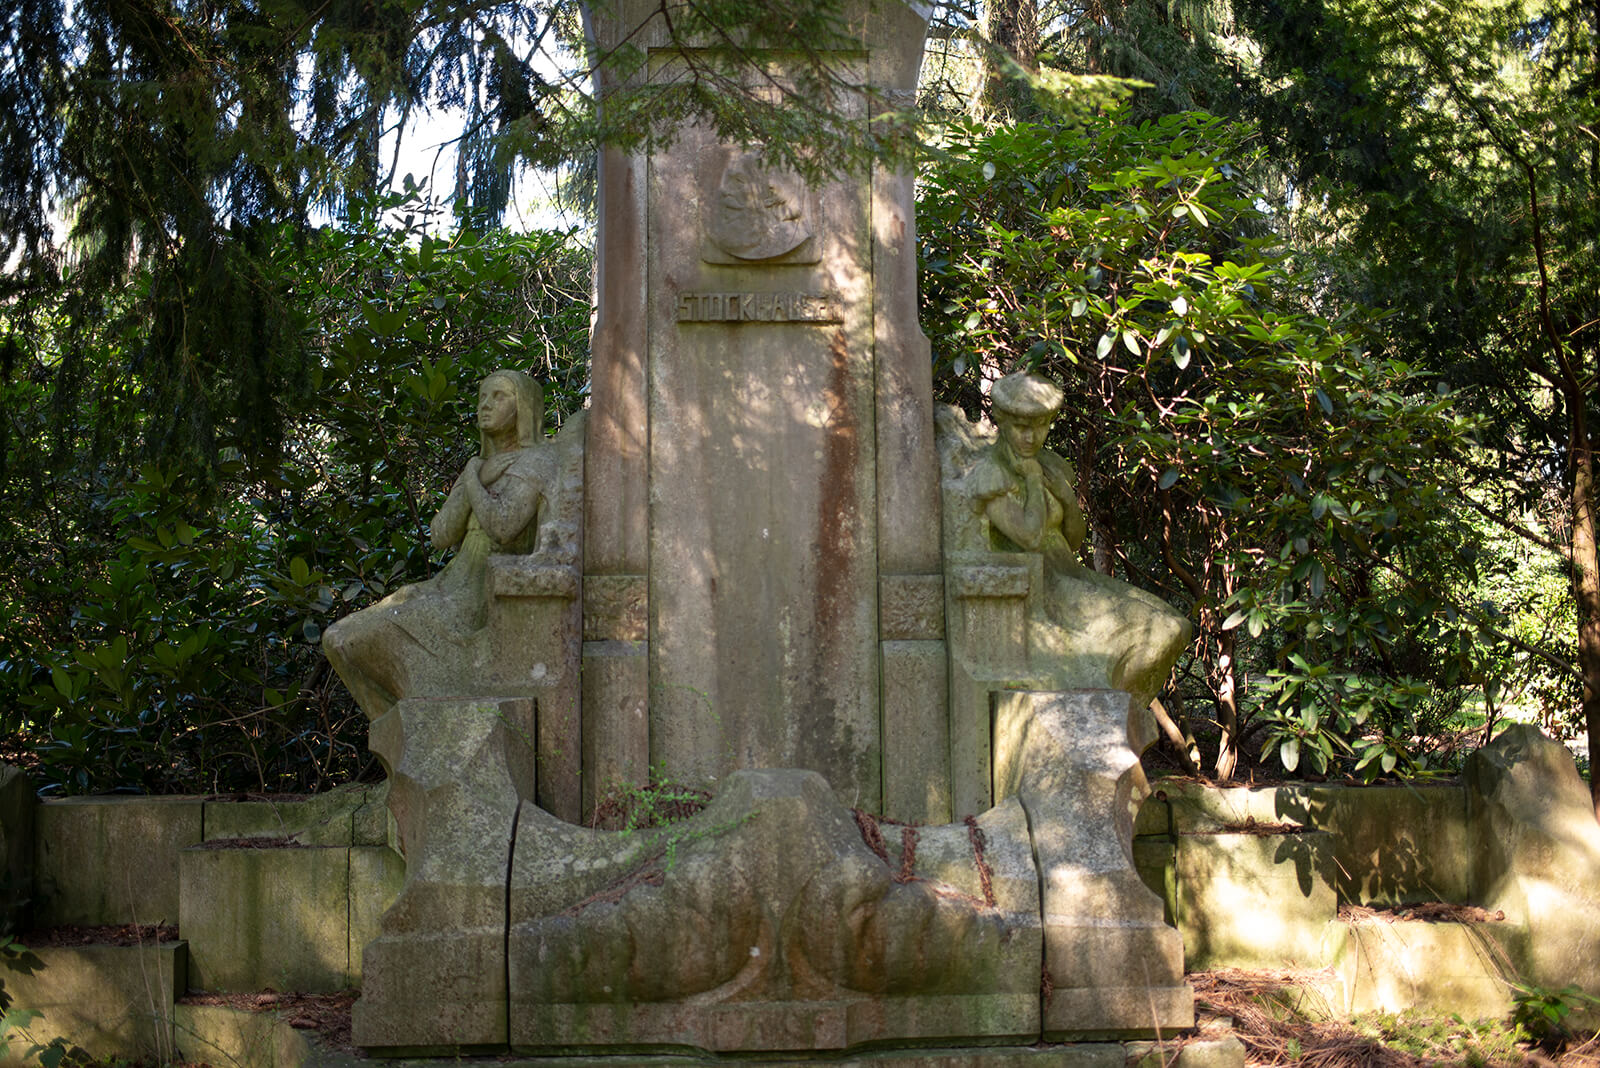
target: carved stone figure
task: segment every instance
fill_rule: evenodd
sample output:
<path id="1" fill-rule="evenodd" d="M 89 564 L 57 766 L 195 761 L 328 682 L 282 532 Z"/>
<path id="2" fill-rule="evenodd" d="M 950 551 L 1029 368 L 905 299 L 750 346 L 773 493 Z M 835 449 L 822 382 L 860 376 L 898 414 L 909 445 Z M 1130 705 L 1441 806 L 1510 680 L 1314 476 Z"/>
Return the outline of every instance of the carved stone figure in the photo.
<path id="1" fill-rule="evenodd" d="M 484 628 L 488 610 L 487 571 L 491 553 L 531 553 L 538 545 L 551 473 L 543 445 L 543 396 L 539 384 L 522 372 L 503 370 L 490 374 L 480 384 L 477 417 L 482 451 L 470 460 L 429 526 L 433 547 L 458 549 L 447 565 L 430 580 L 404 587 L 370 608 L 341 619 L 326 631 L 322 643 L 329 660 L 370 719 L 376 720 L 402 698 L 460 692 L 460 666 L 470 659 L 469 640 Z"/>
<path id="2" fill-rule="evenodd" d="M 1073 465 L 1042 446 L 1064 398 L 1060 389 L 1044 378 L 1020 371 L 999 379 L 991 391 L 997 436 L 985 441 L 980 431 L 965 426 L 970 465 L 950 503 L 968 512 L 956 549 L 1004 554 L 1037 554 L 1042 564 L 1040 589 L 1028 591 L 1026 676 L 1034 686 L 1048 682 L 1052 688 L 1107 686 L 1132 693 L 1143 706 L 1154 697 L 1193 633 L 1190 622 L 1154 595 L 1085 567 L 1077 556 L 1087 528 L 1077 500 Z M 943 420 L 948 433 L 959 416 Z"/>

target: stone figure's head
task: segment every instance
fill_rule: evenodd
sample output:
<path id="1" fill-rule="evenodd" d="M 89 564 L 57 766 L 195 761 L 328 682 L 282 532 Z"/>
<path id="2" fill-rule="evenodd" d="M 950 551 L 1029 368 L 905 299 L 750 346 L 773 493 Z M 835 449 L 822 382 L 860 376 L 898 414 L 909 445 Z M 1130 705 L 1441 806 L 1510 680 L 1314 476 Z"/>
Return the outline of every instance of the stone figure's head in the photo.
<path id="1" fill-rule="evenodd" d="M 1025 459 L 1036 456 L 1043 447 L 1049 428 L 1064 400 L 1064 395 L 1060 388 L 1047 379 L 1027 372 L 1016 372 L 997 379 L 991 390 L 993 417 L 1003 440 L 1013 455 Z"/>
<path id="2" fill-rule="evenodd" d="M 523 372 L 511 370 L 497 370 L 484 378 L 480 384 L 477 411 L 481 452 L 485 457 L 494 454 L 494 434 L 504 429 L 504 420 L 515 417 L 517 448 L 530 447 L 542 438 L 544 409 L 542 389 L 538 382 Z"/>

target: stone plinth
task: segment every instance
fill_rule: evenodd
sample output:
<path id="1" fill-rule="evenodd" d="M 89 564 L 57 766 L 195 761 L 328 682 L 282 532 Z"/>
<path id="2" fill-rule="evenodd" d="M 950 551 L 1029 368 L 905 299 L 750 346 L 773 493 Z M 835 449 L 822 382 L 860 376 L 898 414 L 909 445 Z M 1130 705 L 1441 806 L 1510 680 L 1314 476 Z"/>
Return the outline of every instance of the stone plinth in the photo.
<path id="1" fill-rule="evenodd" d="M 1337 970 L 1345 988 L 1347 1002 L 1341 1007 L 1348 1013 L 1398 1012 L 1410 1009 L 1456 1014 L 1465 1019 L 1504 1018 L 1511 1010 L 1515 967 L 1511 957 L 1528 942 L 1527 931 L 1505 923 L 1440 923 L 1370 919 L 1348 924 Z"/>
<path id="2" fill-rule="evenodd" d="M 158 797 L 131 799 L 124 797 L 80 797 L 42 803 L 36 810 L 35 888 L 36 900 L 34 922 L 38 925 L 171 924 L 179 917 L 179 850 L 201 841 L 204 803 L 199 798 Z"/>
<path id="3" fill-rule="evenodd" d="M 185 987 L 186 946 L 182 941 L 131 946 L 47 946 L 33 950 L 26 967 L 0 968 L 0 977 L 14 1007 L 42 1014 L 25 1026 L 26 1034 L 11 1033 L 10 1058 L 0 1058 L 0 1066 L 21 1068 L 31 1039 L 42 1045 L 59 1036 L 99 1060 L 123 1058 L 169 1063 L 174 1053 L 173 1000 Z"/>
<path id="4" fill-rule="evenodd" d="M 1225 967 L 1314 969 L 1330 963 L 1343 932 L 1330 930 L 1337 917 L 1333 839 L 1325 832 L 1307 830 L 1286 834 L 1192 833 L 1179 836 L 1176 860 L 1178 923 L 1187 950 L 1186 965 L 1193 970 Z"/>
<path id="5" fill-rule="evenodd" d="M 1487 909 L 1505 912 L 1507 919 L 1538 934 L 1510 954 L 1522 981 L 1559 990 L 1576 976 L 1590 995 L 1600 995 L 1600 833 L 1587 790 L 1567 749 L 1531 725 L 1515 724 L 1502 731 L 1490 745 L 1474 753 L 1466 767 L 1467 805 L 1475 845 L 1473 872 L 1478 899 Z M 1600 1026 L 1600 1010 L 1588 1007 L 1571 1023 L 1584 1027 Z"/>
<path id="6" fill-rule="evenodd" d="M 383 917 L 381 935 L 366 947 L 363 963 L 363 996 L 354 1007 L 353 1038 L 360 1045 L 437 1052 L 505 1047 L 507 1037 L 505 941 L 506 880 L 519 803 L 534 798 L 536 787 L 533 700 L 532 699 L 403 700 L 371 727 L 371 744 L 390 774 L 390 800 L 406 859 L 405 883 L 396 902 Z"/>
<path id="7" fill-rule="evenodd" d="M 1164 923 L 1162 901 L 1140 880 L 1132 858 L 1133 819 L 1144 781 L 1128 733 L 1137 719 L 1128 694 L 1107 689 L 1056 693 L 1013 692 L 998 696 L 995 714 L 994 791 L 998 798 L 1016 797 L 1027 812 L 1034 854 L 1040 870 L 1048 993 L 1045 999 L 1043 1028 L 1045 1039 L 1130 1036 L 1193 1026 L 1193 993 L 1183 982 L 1183 944 L 1178 932 Z"/>
<path id="8" fill-rule="evenodd" d="M 1002 806 L 978 822 L 983 860 L 972 849 L 973 830 L 963 825 L 914 831 L 909 862 L 900 830 L 884 824 L 881 856 L 818 774 L 800 771 L 735 772 L 710 807 L 684 824 L 626 834 L 586 831 L 523 809 L 513 874 L 510 950 L 512 1045 L 519 1050 L 656 1046 L 708 1050 L 837 1050 L 873 1042 L 1024 1038 L 1038 1034 L 1040 937 L 1036 879 L 1021 805 Z"/>
<path id="9" fill-rule="evenodd" d="M 204 991 L 253 991 L 271 989 L 304 992 L 335 992 L 352 985 L 349 924 L 349 847 L 209 849 L 201 846 L 180 852 L 180 929 L 189 945 L 189 986 Z"/>
<path id="10" fill-rule="evenodd" d="M 297 801 L 241 801 L 207 802 L 204 811 L 203 839 L 208 842 L 233 839 L 289 838 L 299 845 L 328 847 L 381 844 L 384 840 L 386 786 L 353 784 Z"/>

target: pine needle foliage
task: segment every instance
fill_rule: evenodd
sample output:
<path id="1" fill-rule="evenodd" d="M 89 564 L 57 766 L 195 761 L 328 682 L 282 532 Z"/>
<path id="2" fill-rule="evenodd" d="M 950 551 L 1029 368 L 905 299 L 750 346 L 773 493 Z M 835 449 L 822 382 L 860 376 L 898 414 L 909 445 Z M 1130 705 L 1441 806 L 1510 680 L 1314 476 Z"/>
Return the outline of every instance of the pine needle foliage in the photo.
<path id="1" fill-rule="evenodd" d="M 906 123 L 864 121 L 863 74 L 832 49 L 854 41 L 842 0 L 782 6 L 751 0 L 675 0 L 628 10 L 659 15 L 656 43 L 681 50 L 674 77 L 636 85 L 647 56 L 633 40 L 605 54 L 584 41 L 584 12 L 571 0 L 20 0 L 0 20 L 0 313 L 19 365 L 45 366 L 60 382 L 58 416 L 67 420 L 97 372 L 84 364 L 98 337 L 123 336 L 128 410 L 94 432 L 132 454 L 212 471 L 228 446 L 265 458 L 283 446 L 286 421 L 311 399 L 304 325 L 266 261 L 278 245 L 304 241 L 312 226 L 347 214 L 352 202 L 387 191 L 395 176 L 396 134 L 419 109 L 456 109 L 463 115 L 453 196 L 460 218 L 479 229 L 493 225 L 507 206 L 516 170 L 588 158 L 600 143 L 648 149 L 691 116 L 808 169 L 862 164 L 910 139 Z M 39 317 L 64 317 L 50 352 L 36 351 Z M 756 54 L 781 57 L 781 75 L 750 77 Z M 597 76 L 617 89 L 599 109 L 592 90 Z M 589 15 L 604 19 L 611 5 L 597 2 Z M 64 440 L 85 431 L 62 423 Z"/>

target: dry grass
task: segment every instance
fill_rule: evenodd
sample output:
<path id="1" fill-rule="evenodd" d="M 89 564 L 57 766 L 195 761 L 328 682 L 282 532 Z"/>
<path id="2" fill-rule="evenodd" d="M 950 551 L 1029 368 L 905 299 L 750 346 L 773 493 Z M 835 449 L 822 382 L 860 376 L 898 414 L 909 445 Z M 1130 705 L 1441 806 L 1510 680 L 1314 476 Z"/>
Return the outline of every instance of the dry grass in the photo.
<path id="1" fill-rule="evenodd" d="M 325 1047 L 349 1055 L 358 1055 L 359 1051 L 351 1042 L 351 1009 L 358 995 L 354 990 L 330 994 L 312 994 L 264 992 L 229 994 L 191 994 L 179 1000 L 183 1004 L 218 1005 L 260 1013 L 278 1013 L 292 1028 L 314 1032 Z"/>
<path id="2" fill-rule="evenodd" d="M 1556 1051 L 1539 1050 L 1519 1040 L 1508 1022 L 1474 1021 L 1416 1013 L 1373 1015 L 1344 1020 L 1333 1014 L 1319 991 L 1321 982 L 1333 980 L 1332 972 L 1251 971 L 1224 969 L 1190 975 L 1199 1015 L 1232 1019 L 1232 1031 L 1245 1046 L 1247 1066 L 1297 1066 L 1301 1068 L 1425 1068 L 1464 1065 L 1486 1068 L 1600 1068 L 1600 1040 L 1591 1034 Z"/>

